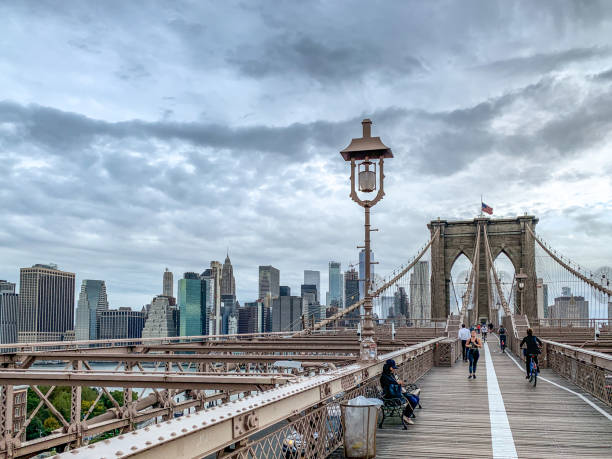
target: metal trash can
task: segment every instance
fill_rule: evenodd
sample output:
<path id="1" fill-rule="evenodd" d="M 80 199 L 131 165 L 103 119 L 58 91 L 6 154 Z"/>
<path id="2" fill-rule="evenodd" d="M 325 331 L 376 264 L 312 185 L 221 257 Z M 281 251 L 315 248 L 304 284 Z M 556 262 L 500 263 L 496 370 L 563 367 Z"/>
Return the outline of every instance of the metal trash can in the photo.
<path id="1" fill-rule="evenodd" d="M 376 438 L 377 420 L 381 401 L 377 399 L 369 399 L 361 396 L 340 404 L 343 433 L 344 454 L 346 458 L 365 459 L 376 458 Z"/>

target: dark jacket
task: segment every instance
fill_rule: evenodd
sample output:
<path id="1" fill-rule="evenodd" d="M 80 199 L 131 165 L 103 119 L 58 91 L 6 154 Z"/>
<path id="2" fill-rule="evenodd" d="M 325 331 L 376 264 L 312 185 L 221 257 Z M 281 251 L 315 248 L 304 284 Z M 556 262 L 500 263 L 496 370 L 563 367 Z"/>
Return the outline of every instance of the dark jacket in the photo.
<path id="1" fill-rule="evenodd" d="M 525 344 L 527 345 L 526 354 L 539 354 L 539 346 L 542 346 L 542 343 L 540 339 L 533 335 L 526 335 L 522 340 L 520 346 L 521 348 Z"/>
<path id="2" fill-rule="evenodd" d="M 400 386 L 396 378 L 391 371 L 389 367 L 385 364 L 380 378 L 380 382 L 383 392 L 385 398 L 393 398 L 401 396 L 401 391 Z"/>

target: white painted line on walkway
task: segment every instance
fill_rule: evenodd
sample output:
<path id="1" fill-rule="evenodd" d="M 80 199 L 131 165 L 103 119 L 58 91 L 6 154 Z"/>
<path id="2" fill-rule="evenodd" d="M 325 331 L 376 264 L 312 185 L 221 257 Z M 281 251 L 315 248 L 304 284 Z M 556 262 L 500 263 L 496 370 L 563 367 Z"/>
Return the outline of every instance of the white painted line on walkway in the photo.
<path id="1" fill-rule="evenodd" d="M 484 346 L 488 396 L 491 431 L 491 437 L 493 453 L 493 458 L 502 458 L 507 459 L 514 458 L 518 458 L 511 429 L 509 423 L 493 363 L 488 345 L 485 341 Z"/>
<path id="2" fill-rule="evenodd" d="M 554 382 L 541 376 L 538 376 L 538 380 L 542 380 L 557 387 L 566 391 L 578 397 L 591 406 L 600 413 L 604 416 L 610 421 L 612 421 L 612 415 L 611 415 L 591 401 L 583 395 L 572 390 L 568 388 Z M 525 368 L 511 356 L 509 352 L 507 352 L 508 357 L 517 365 L 521 372 L 525 371 Z"/>

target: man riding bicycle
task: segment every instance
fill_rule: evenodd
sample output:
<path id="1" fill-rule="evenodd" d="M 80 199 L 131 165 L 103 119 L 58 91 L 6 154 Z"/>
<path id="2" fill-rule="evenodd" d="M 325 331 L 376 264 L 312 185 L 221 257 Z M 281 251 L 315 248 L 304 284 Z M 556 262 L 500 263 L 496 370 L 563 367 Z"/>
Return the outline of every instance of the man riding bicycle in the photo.
<path id="1" fill-rule="evenodd" d="M 500 326 L 498 332 L 499 333 L 500 347 L 503 353 L 504 352 L 505 352 L 506 343 L 507 343 L 506 331 L 502 324 Z"/>
<path id="2" fill-rule="evenodd" d="M 524 351 L 526 366 L 526 379 L 529 379 L 530 375 L 530 368 L 531 360 L 533 360 L 539 369 L 538 357 L 542 343 L 540 339 L 533 335 L 533 331 L 530 327 L 527 331 L 527 335 L 522 340 L 520 345 L 521 349 L 526 344 L 526 348 Z"/>

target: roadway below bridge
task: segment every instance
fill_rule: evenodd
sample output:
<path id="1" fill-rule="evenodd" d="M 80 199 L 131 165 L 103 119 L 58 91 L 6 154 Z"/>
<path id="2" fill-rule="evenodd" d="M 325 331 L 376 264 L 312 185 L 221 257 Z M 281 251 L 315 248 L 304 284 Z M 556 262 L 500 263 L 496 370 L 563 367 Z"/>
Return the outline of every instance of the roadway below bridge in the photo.
<path id="1" fill-rule="evenodd" d="M 377 431 L 377 458 L 386 459 L 404 457 L 437 458 L 467 457 L 478 458 L 560 458 L 564 457 L 595 458 L 612 458 L 612 411 L 576 386 L 547 369 L 543 369 L 535 389 L 526 379 L 523 363 L 514 355 L 502 354 L 495 339 L 490 339 L 481 353 L 476 380 L 468 380 L 468 364 L 459 361 L 450 368 L 434 367 L 420 380 L 422 409 L 416 411 L 415 423 L 404 432 L 398 419 L 386 420 L 383 428 Z"/>

